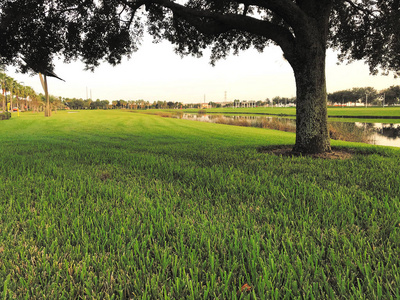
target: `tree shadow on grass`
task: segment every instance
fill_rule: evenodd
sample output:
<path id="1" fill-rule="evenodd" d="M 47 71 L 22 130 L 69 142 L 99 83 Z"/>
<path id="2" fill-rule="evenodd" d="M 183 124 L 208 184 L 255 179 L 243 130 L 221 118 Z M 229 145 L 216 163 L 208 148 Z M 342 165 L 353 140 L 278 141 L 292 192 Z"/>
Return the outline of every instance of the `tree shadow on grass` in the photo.
<path id="1" fill-rule="evenodd" d="M 314 159 L 339 160 L 343 160 L 350 159 L 354 157 L 354 155 L 366 155 L 378 154 L 383 156 L 387 156 L 384 152 L 373 149 L 366 149 L 360 148 L 360 149 L 345 147 L 339 147 L 333 146 L 331 152 L 325 153 L 307 154 L 293 151 L 293 145 L 278 145 L 274 146 L 262 146 L 257 148 L 258 153 L 266 153 L 284 157 L 310 157 Z"/>

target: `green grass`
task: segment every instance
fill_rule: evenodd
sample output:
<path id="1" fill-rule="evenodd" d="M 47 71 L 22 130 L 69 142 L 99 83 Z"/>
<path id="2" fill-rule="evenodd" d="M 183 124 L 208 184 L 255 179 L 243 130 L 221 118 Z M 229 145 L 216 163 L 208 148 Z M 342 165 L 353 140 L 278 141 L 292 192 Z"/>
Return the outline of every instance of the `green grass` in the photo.
<path id="1" fill-rule="evenodd" d="M 378 116 L 383 117 L 387 116 L 400 117 L 400 107 L 367 107 L 369 108 L 361 107 L 336 107 L 334 108 L 329 106 L 328 111 L 328 115 L 331 116 L 355 116 L 353 117 L 362 116 L 374 117 Z"/>
<path id="2" fill-rule="evenodd" d="M 356 119 L 365 118 L 378 120 L 381 123 L 400 123 L 400 111 L 400 107 L 371 107 L 367 108 L 363 107 L 328 107 L 328 115 L 331 121 L 331 118 L 343 116 L 348 117 L 352 117 L 352 119 L 340 118 L 340 121 L 347 122 L 352 122 Z M 222 113 L 227 114 L 232 113 L 255 114 L 269 114 L 275 115 L 296 116 L 296 108 L 290 108 L 270 107 L 268 108 L 262 107 L 256 108 L 215 108 L 205 110 L 209 113 Z M 186 109 L 185 112 L 192 113 L 197 113 L 200 109 Z M 381 119 L 385 117 L 397 117 L 398 119 Z"/>
<path id="3" fill-rule="evenodd" d="M 370 118 L 330 118 L 329 117 L 328 122 L 333 122 L 352 123 L 356 122 L 363 123 L 375 123 L 392 124 L 396 124 L 400 123 L 400 119 L 392 119 L 376 118 L 378 119 Z"/>
<path id="4" fill-rule="evenodd" d="M 332 142 L 335 146 L 350 147 L 357 152 L 351 160 L 325 160 L 306 157 L 280 157 L 258 150 L 262 147 L 294 144 L 295 134 L 269 130 L 197 122 L 117 111 L 83 111 L 72 114 L 61 112 L 49 118 L 25 112 L 18 118 L 0 122 L 0 291 L 2 299 L 130 299 L 387 299 L 400 297 L 400 150 L 352 143 Z M 250 292 L 239 292 L 244 283 L 252 287 Z"/>

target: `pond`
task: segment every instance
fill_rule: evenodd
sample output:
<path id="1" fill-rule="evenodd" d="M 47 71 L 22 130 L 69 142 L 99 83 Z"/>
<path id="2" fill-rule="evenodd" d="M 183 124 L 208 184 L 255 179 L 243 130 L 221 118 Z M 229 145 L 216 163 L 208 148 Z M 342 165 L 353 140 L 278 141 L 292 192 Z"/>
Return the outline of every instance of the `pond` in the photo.
<path id="1" fill-rule="evenodd" d="M 356 122 L 355 125 L 361 128 L 363 128 L 367 131 L 371 131 L 373 133 L 371 134 L 372 140 L 372 144 L 379 145 L 387 146 L 400 147 L 400 124 L 396 124 L 374 123 L 364 123 Z"/>
<path id="2" fill-rule="evenodd" d="M 332 138 L 350 141 L 361 142 L 377 145 L 400 147 L 400 124 L 373 123 L 349 122 L 329 122 L 329 129 Z M 179 118 L 190 120 L 241 126 L 268 128 L 286 131 L 295 132 L 295 119 L 260 116 L 227 115 L 187 114 L 181 114 Z"/>

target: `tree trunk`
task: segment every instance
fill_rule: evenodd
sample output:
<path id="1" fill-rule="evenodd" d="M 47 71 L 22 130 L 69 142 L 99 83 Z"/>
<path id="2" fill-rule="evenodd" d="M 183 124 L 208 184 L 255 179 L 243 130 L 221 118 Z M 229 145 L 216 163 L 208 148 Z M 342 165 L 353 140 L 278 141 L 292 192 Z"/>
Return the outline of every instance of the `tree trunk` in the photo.
<path id="1" fill-rule="evenodd" d="M 11 89 L 10 91 L 10 110 L 12 113 L 13 109 L 13 95 Z"/>
<path id="2" fill-rule="evenodd" d="M 48 76 L 44 75 L 44 81 L 45 95 L 46 99 L 45 112 L 45 117 L 50 117 L 51 115 L 51 111 L 49 99 L 48 86 L 47 81 L 47 77 Z"/>
<path id="3" fill-rule="evenodd" d="M 329 24 L 330 1 L 321 1 L 310 7 L 307 12 L 310 17 L 305 25 L 305 30 L 297 37 L 294 52 L 290 60 L 294 72 L 296 83 L 296 142 L 293 151 L 304 153 L 318 153 L 331 152 L 330 140 L 328 128 L 326 79 L 325 74 L 326 49 Z"/>
<path id="4" fill-rule="evenodd" d="M 3 88 L 3 112 L 7 111 L 6 104 L 6 100 L 5 91 Z"/>
<path id="5" fill-rule="evenodd" d="M 296 141 L 294 151 L 305 153 L 322 153 L 331 151 L 330 140 L 327 122 L 327 97 L 325 71 L 325 52 L 322 54 L 310 53 L 306 54 L 304 59 L 296 67 L 294 71 L 295 75 L 297 93 L 296 114 Z"/>

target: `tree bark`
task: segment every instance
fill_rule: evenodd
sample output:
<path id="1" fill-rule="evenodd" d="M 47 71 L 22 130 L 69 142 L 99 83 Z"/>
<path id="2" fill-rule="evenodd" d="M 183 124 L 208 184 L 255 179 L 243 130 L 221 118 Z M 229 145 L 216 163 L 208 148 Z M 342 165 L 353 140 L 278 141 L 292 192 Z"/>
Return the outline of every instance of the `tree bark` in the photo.
<path id="1" fill-rule="evenodd" d="M 296 142 L 293 150 L 297 152 L 308 153 L 322 153 L 331 151 L 330 140 L 327 121 L 327 97 L 325 71 L 325 53 L 318 55 L 308 54 L 301 64 L 298 64 L 294 70 L 296 83 L 296 94 L 297 98 L 296 107 Z"/>
<path id="2" fill-rule="evenodd" d="M 329 8 L 322 4 L 314 6 L 310 9 L 308 21 L 301 33 L 297 36 L 293 54 L 289 61 L 293 67 L 296 83 L 296 92 L 297 96 L 296 107 L 296 142 L 293 150 L 297 152 L 306 153 L 318 153 L 331 152 L 330 140 L 328 128 L 327 99 L 325 68 L 327 40 L 329 24 Z"/>
<path id="3" fill-rule="evenodd" d="M 44 75 L 44 79 L 45 95 L 46 99 L 45 112 L 45 117 L 49 117 L 51 116 L 51 112 L 49 98 L 48 88 L 47 79 L 47 75 Z"/>

